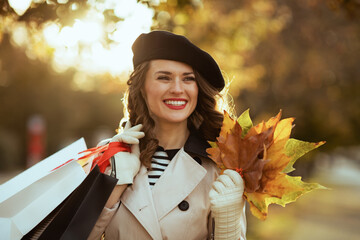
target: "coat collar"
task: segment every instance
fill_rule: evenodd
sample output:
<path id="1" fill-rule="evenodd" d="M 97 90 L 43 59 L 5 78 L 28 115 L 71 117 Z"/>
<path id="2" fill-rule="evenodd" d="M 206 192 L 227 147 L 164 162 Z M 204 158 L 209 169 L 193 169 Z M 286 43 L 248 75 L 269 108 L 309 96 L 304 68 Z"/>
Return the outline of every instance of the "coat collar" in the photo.
<path id="1" fill-rule="evenodd" d="M 206 140 L 202 138 L 198 131 L 192 129 L 188 138 L 183 148 L 181 148 L 171 161 L 166 170 L 151 190 L 149 186 L 148 177 L 148 173 L 146 167 L 142 165 L 139 172 L 134 180 L 134 184 L 128 187 L 121 197 L 121 201 L 138 220 L 150 235 L 154 239 L 162 239 L 162 236 L 159 221 L 164 217 L 192 192 L 205 176 L 207 172 L 205 168 L 198 164 L 191 156 L 200 156 L 205 158 L 209 158 L 205 150 L 211 146 Z"/>
<path id="2" fill-rule="evenodd" d="M 190 194 L 192 192 L 205 176 L 207 172 L 205 168 L 200 165 L 188 154 L 187 154 L 182 147 L 172 160 L 168 166 L 166 170 L 153 187 L 152 192 L 153 199 L 156 212 L 159 220 L 160 220 L 165 216 Z"/>
<path id="3" fill-rule="evenodd" d="M 191 155 L 196 155 L 210 159 L 206 151 L 206 149 L 211 147 L 209 143 L 202 137 L 198 131 L 199 130 L 192 129 L 191 131 L 190 129 L 190 134 L 184 146 L 184 151 Z"/>
<path id="4" fill-rule="evenodd" d="M 199 164 L 198 164 L 182 147 L 174 157 L 161 177 L 154 186 L 152 190 L 150 189 L 148 179 L 148 173 L 146 167 L 142 165 L 139 172 L 134 180 L 134 184 L 128 187 L 122 195 L 121 201 L 138 220 L 142 226 L 143 226 L 153 239 L 162 239 L 162 236 L 159 221 L 171 211 L 193 191 L 205 176 L 207 172 L 206 169 Z M 190 148 L 189 153 L 196 154 L 202 156 L 207 157 L 206 148 L 203 148 L 204 151 L 196 150 L 193 146 L 201 146 L 194 144 L 195 138 L 188 137 L 193 140 L 187 144 Z"/>
<path id="5" fill-rule="evenodd" d="M 149 188 L 148 176 L 146 167 L 142 165 L 139 172 L 135 178 L 134 183 L 125 190 L 121 197 L 121 201 L 129 210 L 146 230 L 148 232 L 152 239 L 161 240 L 162 236 L 158 219 L 154 205 L 153 199 L 150 187 Z"/>

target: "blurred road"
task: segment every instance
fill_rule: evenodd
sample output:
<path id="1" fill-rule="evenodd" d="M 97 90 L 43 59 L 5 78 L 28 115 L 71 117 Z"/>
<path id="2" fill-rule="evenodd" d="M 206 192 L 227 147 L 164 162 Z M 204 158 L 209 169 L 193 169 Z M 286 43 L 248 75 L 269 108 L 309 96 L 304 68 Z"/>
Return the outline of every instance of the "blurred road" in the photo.
<path id="1" fill-rule="evenodd" d="M 319 182 L 332 190 L 316 190 L 301 197 L 294 203 L 289 204 L 285 208 L 275 205 L 270 205 L 268 219 L 263 222 L 254 218 L 253 216 L 248 216 L 248 240 L 311 240 L 340 240 L 360 240 L 360 186 L 332 185 L 328 185 L 320 180 L 314 180 L 311 182 Z"/>

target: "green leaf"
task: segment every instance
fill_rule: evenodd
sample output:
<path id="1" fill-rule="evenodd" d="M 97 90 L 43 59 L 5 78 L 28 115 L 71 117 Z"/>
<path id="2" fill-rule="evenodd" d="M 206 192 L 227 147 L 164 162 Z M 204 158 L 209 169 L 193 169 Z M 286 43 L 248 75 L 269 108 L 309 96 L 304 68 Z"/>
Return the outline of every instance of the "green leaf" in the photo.
<path id="1" fill-rule="evenodd" d="M 280 198 L 272 197 L 265 198 L 266 206 L 273 203 L 283 206 L 284 208 L 286 204 L 296 201 L 300 196 L 313 190 L 318 189 L 329 189 L 317 183 L 308 183 L 301 181 L 301 177 L 293 177 L 286 175 L 286 178 L 289 182 L 291 184 L 297 187 L 298 187 L 298 189 L 294 188 L 294 190 L 290 191 L 285 194 Z"/>
<path id="2" fill-rule="evenodd" d="M 283 171 L 284 173 L 288 173 L 293 171 L 294 170 L 293 166 L 297 159 L 304 155 L 305 154 L 314 149 L 317 148 L 325 143 L 325 141 L 323 141 L 316 143 L 307 142 L 290 138 L 287 142 L 284 149 L 285 153 L 289 158 L 290 156 L 290 161 Z"/>
<path id="3" fill-rule="evenodd" d="M 253 124 L 249 114 L 249 109 L 248 109 L 242 113 L 238 118 L 237 121 L 241 127 L 242 129 L 242 136 L 240 137 L 244 137 L 247 133 L 253 126 Z"/>
<path id="4" fill-rule="evenodd" d="M 216 142 L 208 141 L 208 142 L 212 148 L 217 148 L 217 146 Z"/>

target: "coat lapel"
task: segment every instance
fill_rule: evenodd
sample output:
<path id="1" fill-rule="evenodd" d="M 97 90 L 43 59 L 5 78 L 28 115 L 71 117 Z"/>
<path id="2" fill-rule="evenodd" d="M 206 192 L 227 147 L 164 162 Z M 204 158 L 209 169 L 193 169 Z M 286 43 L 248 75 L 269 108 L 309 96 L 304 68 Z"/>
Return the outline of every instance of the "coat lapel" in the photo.
<path id="1" fill-rule="evenodd" d="M 149 186 L 147 171 L 146 167 L 141 166 L 140 170 L 135 179 L 133 184 L 127 188 L 123 194 L 122 193 L 121 201 L 137 219 L 150 235 L 154 239 L 162 239 L 160 227 L 157 215 L 154 206 L 151 190 Z"/>
<path id="2" fill-rule="evenodd" d="M 152 195 L 155 208 L 159 221 L 165 216 L 190 194 L 205 176 L 207 172 L 204 168 L 200 165 L 188 154 L 187 154 L 182 147 L 174 157 L 163 174 L 159 179 L 154 186 L 152 190 Z"/>

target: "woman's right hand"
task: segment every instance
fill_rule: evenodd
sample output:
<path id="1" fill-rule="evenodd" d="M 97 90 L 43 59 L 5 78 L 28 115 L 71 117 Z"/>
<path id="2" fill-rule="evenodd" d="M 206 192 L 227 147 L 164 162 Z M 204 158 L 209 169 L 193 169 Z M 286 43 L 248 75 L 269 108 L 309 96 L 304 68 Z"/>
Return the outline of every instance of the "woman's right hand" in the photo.
<path id="1" fill-rule="evenodd" d="M 110 159 L 110 163 L 112 168 L 112 173 L 118 180 L 117 185 L 132 184 L 134 178 L 138 172 L 140 168 L 140 161 L 139 157 L 140 155 L 139 144 L 139 140 L 146 135 L 141 130 L 142 126 L 143 125 L 139 124 L 133 127 L 132 128 L 129 120 L 126 124 L 123 132 L 114 136 L 109 142 L 122 142 L 131 145 L 131 152 L 118 152 Z"/>
<path id="2" fill-rule="evenodd" d="M 131 153 L 127 152 L 117 152 L 114 156 L 110 158 L 111 169 L 115 176 L 118 180 L 117 185 L 112 192 L 105 205 L 106 209 L 104 209 L 94 227 L 88 238 L 89 239 L 99 239 L 102 234 L 110 221 L 116 210 L 119 205 L 120 198 L 123 193 L 126 189 L 128 184 L 132 184 L 135 176 L 138 172 L 140 168 L 140 161 L 139 140 L 146 135 L 141 131 L 142 125 L 140 124 L 133 127 L 132 128 L 129 120 L 125 126 L 125 127 L 123 132 L 115 136 L 111 139 L 107 139 L 100 142 L 97 146 L 101 146 L 109 143 L 110 142 L 122 142 L 131 145 Z"/>

